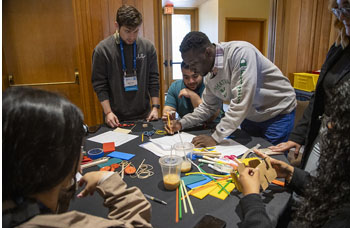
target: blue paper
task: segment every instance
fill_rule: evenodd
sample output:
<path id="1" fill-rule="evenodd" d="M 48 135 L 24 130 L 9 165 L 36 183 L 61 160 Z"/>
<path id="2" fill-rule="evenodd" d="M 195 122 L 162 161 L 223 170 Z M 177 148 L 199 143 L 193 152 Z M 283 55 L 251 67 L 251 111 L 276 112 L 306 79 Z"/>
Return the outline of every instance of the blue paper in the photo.
<path id="1" fill-rule="evenodd" d="M 189 175 L 181 178 L 184 182 L 185 185 L 189 185 L 194 183 L 199 182 L 203 180 L 206 180 L 206 177 L 203 175 L 196 174 L 192 175 Z"/>
<path id="2" fill-rule="evenodd" d="M 186 186 L 191 189 L 205 184 L 211 181 L 212 181 L 212 179 L 206 176 L 204 177 L 207 179 L 191 184 L 190 184 Z"/>
<path id="3" fill-rule="evenodd" d="M 135 154 L 133 154 L 125 153 L 116 151 L 111 153 L 110 153 L 106 156 L 110 157 L 117 158 L 124 160 L 129 160 L 135 156 Z"/>

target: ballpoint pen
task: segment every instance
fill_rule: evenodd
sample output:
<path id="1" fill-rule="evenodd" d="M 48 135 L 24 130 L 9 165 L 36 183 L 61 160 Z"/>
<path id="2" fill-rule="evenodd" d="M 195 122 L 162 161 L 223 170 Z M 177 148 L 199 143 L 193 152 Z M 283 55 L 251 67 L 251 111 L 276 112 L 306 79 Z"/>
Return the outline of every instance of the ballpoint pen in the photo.
<path id="1" fill-rule="evenodd" d="M 146 198 L 150 199 L 154 201 L 162 204 L 166 205 L 168 204 L 164 201 L 154 197 L 147 194 L 144 194 Z"/>

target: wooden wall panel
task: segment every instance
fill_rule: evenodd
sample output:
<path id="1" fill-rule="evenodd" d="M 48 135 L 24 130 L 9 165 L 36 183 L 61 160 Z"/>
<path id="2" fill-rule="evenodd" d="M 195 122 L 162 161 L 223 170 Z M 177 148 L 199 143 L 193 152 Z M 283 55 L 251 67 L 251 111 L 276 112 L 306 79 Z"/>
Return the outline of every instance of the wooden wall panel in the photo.
<path id="1" fill-rule="evenodd" d="M 307 72 L 320 69 L 324 61 L 329 48 L 334 41 L 334 36 L 332 33 L 332 16 L 328 9 L 328 0 L 278 0 L 277 5 L 276 44 L 275 55 L 275 63 L 290 80 L 293 81 L 293 77 L 292 73 L 299 72 Z"/>

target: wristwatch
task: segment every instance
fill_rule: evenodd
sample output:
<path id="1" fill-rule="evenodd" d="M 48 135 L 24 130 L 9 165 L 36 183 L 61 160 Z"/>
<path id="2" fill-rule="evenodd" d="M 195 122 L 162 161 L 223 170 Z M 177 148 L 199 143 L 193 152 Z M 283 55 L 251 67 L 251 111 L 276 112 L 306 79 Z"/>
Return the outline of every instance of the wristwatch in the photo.
<path id="1" fill-rule="evenodd" d="M 158 109 L 160 109 L 160 105 L 158 104 L 154 104 L 153 103 L 152 108 L 154 107 Z"/>

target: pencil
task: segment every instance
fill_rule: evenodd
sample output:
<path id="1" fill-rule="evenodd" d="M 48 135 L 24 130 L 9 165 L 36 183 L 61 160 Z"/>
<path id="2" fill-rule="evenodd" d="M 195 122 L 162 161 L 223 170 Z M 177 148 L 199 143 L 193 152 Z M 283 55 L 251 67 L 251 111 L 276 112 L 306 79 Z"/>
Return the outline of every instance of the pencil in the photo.
<path id="1" fill-rule="evenodd" d="M 184 196 L 185 196 L 184 192 L 184 188 L 185 188 L 183 184 L 181 183 L 183 182 L 180 182 L 181 190 L 182 197 L 184 208 L 185 213 L 187 213 L 187 208 L 186 201 Z"/>
<path id="2" fill-rule="evenodd" d="M 181 191 L 179 191 L 179 219 L 182 220 L 182 212 L 181 197 Z M 179 185 L 178 189 L 182 186 L 180 185 Z"/>
<path id="3" fill-rule="evenodd" d="M 178 223 L 179 219 L 178 214 L 179 210 L 178 209 L 179 195 L 179 190 L 180 189 L 176 188 L 176 223 Z"/>
<path id="4" fill-rule="evenodd" d="M 142 143 L 144 140 L 144 134 L 142 132 Z"/>
<path id="5" fill-rule="evenodd" d="M 192 214 L 194 214 L 194 211 L 192 206 L 191 201 L 189 196 L 185 185 L 183 180 L 181 180 L 182 182 L 183 187 L 187 198 L 190 209 Z"/>
<path id="6" fill-rule="evenodd" d="M 170 131 L 170 126 L 171 128 L 170 124 L 170 120 L 169 113 L 167 113 L 168 125 Z"/>

